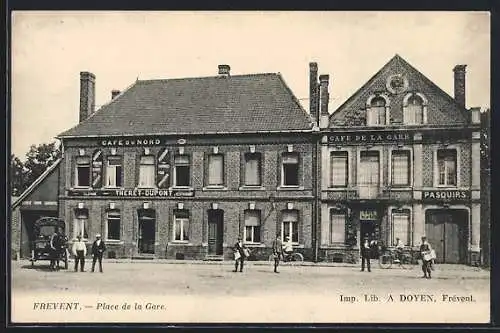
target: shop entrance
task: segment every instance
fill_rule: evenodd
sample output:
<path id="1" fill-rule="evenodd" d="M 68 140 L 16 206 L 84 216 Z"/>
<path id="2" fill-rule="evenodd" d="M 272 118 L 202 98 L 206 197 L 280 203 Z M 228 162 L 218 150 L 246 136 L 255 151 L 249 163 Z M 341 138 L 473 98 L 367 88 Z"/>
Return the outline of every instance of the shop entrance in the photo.
<path id="1" fill-rule="evenodd" d="M 437 256 L 436 263 L 461 264 L 467 263 L 467 242 L 468 220 L 468 212 L 465 210 L 443 210 L 434 209 L 426 211 L 426 225 L 425 229 L 428 242 L 435 251 Z"/>
<path id="2" fill-rule="evenodd" d="M 223 255 L 223 229 L 224 211 L 220 209 L 209 209 L 208 212 L 208 255 Z"/>
<path id="3" fill-rule="evenodd" d="M 140 210 L 138 213 L 138 252 L 141 254 L 155 254 L 155 236 L 156 226 L 155 211 L 150 209 L 145 210 Z"/>
<path id="4" fill-rule="evenodd" d="M 374 239 L 379 240 L 380 236 L 380 224 L 377 210 L 373 209 L 367 209 L 365 210 L 360 210 L 360 214 L 359 218 L 360 222 L 360 237 L 361 237 L 360 241 L 362 242 L 366 237 L 370 240 Z"/>

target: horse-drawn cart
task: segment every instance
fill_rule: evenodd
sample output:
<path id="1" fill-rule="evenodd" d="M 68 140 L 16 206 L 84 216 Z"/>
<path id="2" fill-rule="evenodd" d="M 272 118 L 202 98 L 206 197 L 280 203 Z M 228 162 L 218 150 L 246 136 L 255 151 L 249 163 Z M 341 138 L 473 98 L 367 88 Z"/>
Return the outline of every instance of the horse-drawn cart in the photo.
<path id="1" fill-rule="evenodd" d="M 34 261 L 45 260 L 49 260 L 51 261 L 51 268 L 59 268 L 59 263 L 60 261 L 64 262 L 64 268 L 68 269 L 68 259 L 67 238 L 65 235 L 65 222 L 61 219 L 53 217 L 40 217 L 34 224 L 32 248 L 31 265 L 34 266 Z M 54 248 L 51 247 L 51 239 L 59 230 L 60 232 L 53 241 Z M 55 262 L 56 267 L 52 267 Z"/>

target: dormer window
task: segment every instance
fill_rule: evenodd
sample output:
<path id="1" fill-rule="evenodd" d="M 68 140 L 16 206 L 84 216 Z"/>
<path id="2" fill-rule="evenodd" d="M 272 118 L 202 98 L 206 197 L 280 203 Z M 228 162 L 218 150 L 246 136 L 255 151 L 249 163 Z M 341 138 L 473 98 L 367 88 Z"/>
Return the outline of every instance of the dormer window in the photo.
<path id="1" fill-rule="evenodd" d="M 368 126 L 378 126 L 387 124 L 388 103 L 384 97 L 380 96 L 375 96 L 377 97 L 370 98 L 367 104 L 367 117 L 366 121 Z"/>
<path id="2" fill-rule="evenodd" d="M 403 111 L 404 123 L 408 125 L 418 125 L 425 124 L 426 122 L 427 101 L 423 95 L 418 93 L 412 93 L 407 95 L 404 99 L 403 104 Z"/>

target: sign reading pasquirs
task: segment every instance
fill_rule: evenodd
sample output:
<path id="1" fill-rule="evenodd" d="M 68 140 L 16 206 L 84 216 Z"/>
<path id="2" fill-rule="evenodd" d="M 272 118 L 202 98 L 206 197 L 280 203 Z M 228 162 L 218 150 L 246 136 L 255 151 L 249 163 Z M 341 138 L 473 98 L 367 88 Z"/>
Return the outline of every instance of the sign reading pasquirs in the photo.
<path id="1" fill-rule="evenodd" d="M 386 131 L 382 132 L 371 132 L 362 133 L 364 132 L 346 133 L 332 134 L 328 136 L 328 143 L 333 144 L 345 144 L 368 143 L 385 143 L 389 142 L 398 143 L 410 143 L 412 140 L 412 136 L 410 133 L 402 132 L 397 132 Z"/>
<path id="2" fill-rule="evenodd" d="M 466 190 L 434 190 L 430 191 L 422 191 L 422 200 L 427 201 L 459 201 L 468 200 L 472 197 L 470 191 Z"/>
<path id="3" fill-rule="evenodd" d="M 67 192 L 69 196 L 99 196 L 122 197 L 190 197 L 194 196 L 194 191 L 189 191 L 166 189 L 144 189 L 135 188 L 131 189 L 106 189 L 84 190 L 68 190 Z"/>

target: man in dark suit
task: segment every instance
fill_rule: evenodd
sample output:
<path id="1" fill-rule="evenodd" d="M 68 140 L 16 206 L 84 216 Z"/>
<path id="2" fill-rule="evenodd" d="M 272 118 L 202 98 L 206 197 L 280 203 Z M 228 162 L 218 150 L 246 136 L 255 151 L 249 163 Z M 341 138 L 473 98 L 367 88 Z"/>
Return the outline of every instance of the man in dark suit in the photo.
<path id="1" fill-rule="evenodd" d="M 276 238 L 273 242 L 272 248 L 274 259 L 274 271 L 275 273 L 279 273 L 277 270 L 282 254 L 283 249 L 283 245 L 279 234 L 278 235 L 277 233 Z"/>
<path id="2" fill-rule="evenodd" d="M 238 240 L 233 249 L 235 254 L 235 270 L 232 272 L 237 272 L 238 270 L 238 263 L 240 267 L 240 272 L 242 272 L 246 255 L 245 252 L 245 246 L 243 245 L 242 238 L 238 236 Z"/>
<path id="3" fill-rule="evenodd" d="M 101 273 L 103 272 L 102 267 L 102 259 L 104 251 L 106 251 L 106 247 L 104 243 L 105 242 L 101 240 L 101 235 L 97 233 L 96 238 L 96 239 L 93 243 L 91 252 L 93 257 L 92 269 L 91 272 L 94 272 L 95 266 L 97 259 L 99 262 L 99 269 Z"/>
<path id="4" fill-rule="evenodd" d="M 370 261 L 370 260 L 372 253 L 369 240 L 368 239 L 368 235 L 365 235 L 363 242 L 361 245 L 361 252 L 362 262 L 361 271 L 364 271 L 365 265 L 365 261 L 367 268 L 368 272 L 371 272 Z"/>

